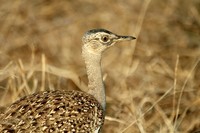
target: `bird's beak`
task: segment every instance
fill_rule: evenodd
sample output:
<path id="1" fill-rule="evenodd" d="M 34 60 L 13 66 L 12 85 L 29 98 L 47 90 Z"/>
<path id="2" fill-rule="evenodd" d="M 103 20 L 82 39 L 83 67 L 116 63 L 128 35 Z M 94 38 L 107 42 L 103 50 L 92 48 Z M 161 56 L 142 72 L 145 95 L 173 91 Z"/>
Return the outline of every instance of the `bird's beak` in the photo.
<path id="1" fill-rule="evenodd" d="M 117 36 L 114 40 L 115 42 L 122 41 L 128 41 L 136 39 L 135 37 L 131 36 L 125 36 L 117 35 Z"/>

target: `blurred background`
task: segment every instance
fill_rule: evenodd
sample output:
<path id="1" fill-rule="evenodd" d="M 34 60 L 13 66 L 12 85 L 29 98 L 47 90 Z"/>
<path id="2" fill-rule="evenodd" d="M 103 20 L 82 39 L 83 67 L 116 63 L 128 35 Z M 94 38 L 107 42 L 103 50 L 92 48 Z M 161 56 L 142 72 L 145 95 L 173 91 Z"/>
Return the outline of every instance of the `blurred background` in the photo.
<path id="1" fill-rule="evenodd" d="M 131 42 L 123 42 L 110 49 L 104 53 L 102 62 L 103 72 L 107 96 L 107 106 L 106 119 L 103 129 L 104 133 L 192 133 L 200 130 L 200 0 L 167 0 L 163 1 L 159 0 L 105 0 L 101 1 L 87 0 L 62 0 L 58 1 L 50 0 L 0 0 L 0 104 L 0 112 L 3 113 L 6 107 L 21 97 L 39 91 L 44 90 L 67 89 L 86 90 L 87 82 L 87 77 L 85 69 L 85 65 L 81 57 L 82 35 L 88 30 L 95 28 L 104 28 L 121 35 L 131 35 L 136 37 L 137 39 Z"/>

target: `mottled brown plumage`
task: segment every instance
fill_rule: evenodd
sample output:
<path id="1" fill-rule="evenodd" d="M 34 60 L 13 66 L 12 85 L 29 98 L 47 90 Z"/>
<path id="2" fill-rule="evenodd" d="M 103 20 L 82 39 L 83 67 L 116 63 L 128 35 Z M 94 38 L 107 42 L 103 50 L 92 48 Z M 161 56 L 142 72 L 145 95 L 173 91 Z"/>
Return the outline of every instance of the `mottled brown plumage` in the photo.
<path id="1" fill-rule="evenodd" d="M 44 133 L 48 132 L 52 132 L 59 133 L 57 132 L 72 133 L 98 133 L 103 125 L 105 113 L 106 103 L 105 94 L 105 90 L 102 77 L 101 66 L 101 56 L 103 51 L 112 46 L 117 42 L 127 40 L 131 40 L 136 38 L 129 36 L 120 36 L 113 33 L 109 31 L 102 29 L 94 29 L 85 33 L 82 39 L 83 42 L 82 53 L 83 58 L 86 64 L 86 68 L 89 82 L 88 85 L 88 92 L 58 90 L 54 91 L 37 92 L 33 94 L 24 97 L 12 104 L 0 118 L 0 132 L 7 133 L 22 133 L 27 132 L 36 133 L 40 132 Z"/>
<path id="2" fill-rule="evenodd" d="M 104 114 L 103 110 L 101 106 L 95 98 L 91 95 L 83 92 L 77 91 L 63 91 L 58 90 L 52 91 L 40 92 L 30 95 L 24 97 L 12 104 L 8 109 L 5 114 L 1 119 L 4 127 L 1 130 L 1 132 L 8 130 L 13 130 L 17 132 L 25 132 L 23 131 L 30 132 L 65 132 L 69 131 L 83 133 L 89 133 L 94 132 L 94 129 L 98 129 L 102 124 L 104 120 Z"/>

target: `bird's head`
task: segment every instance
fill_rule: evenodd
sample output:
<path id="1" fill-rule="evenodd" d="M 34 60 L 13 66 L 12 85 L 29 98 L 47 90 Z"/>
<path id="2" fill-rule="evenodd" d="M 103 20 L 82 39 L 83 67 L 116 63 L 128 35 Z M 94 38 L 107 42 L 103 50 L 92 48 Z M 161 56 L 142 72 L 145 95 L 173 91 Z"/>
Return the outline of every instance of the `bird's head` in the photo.
<path id="1" fill-rule="evenodd" d="M 106 49 L 112 46 L 117 42 L 123 41 L 136 39 L 135 37 L 129 36 L 123 36 L 115 34 L 107 30 L 103 29 L 93 29 L 88 31 L 84 34 L 84 35 L 82 39 L 84 45 L 84 49 L 85 48 L 90 52 L 96 54 L 100 54 Z"/>

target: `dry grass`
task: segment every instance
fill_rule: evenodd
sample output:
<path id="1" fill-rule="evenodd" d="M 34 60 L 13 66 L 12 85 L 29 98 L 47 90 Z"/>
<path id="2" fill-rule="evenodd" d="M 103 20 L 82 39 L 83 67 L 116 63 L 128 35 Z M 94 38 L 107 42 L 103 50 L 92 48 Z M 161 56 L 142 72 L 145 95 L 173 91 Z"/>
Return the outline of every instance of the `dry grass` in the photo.
<path id="1" fill-rule="evenodd" d="M 200 130 L 200 29 L 200 2 L 197 0 L 169 0 L 165 1 L 153 0 L 136 1 L 136 0 L 117 1 L 111 0 L 98 1 L 88 0 L 83 1 L 79 0 L 74 1 L 70 0 L 52 1 L 54 0 L 1 0 L 0 9 L 0 89 L 1 100 L 0 102 L 2 113 L 4 108 L 20 97 L 40 90 L 53 89 L 75 89 L 80 88 L 85 90 L 87 81 L 84 64 L 81 58 L 81 37 L 83 33 L 89 29 L 100 27 L 122 34 L 133 35 L 138 38 L 135 42 L 120 44 L 106 52 L 103 59 L 103 67 L 107 96 L 107 112 L 105 124 L 103 128 L 103 132 L 108 133 L 184 133 L 191 133 L 196 130 Z"/>

